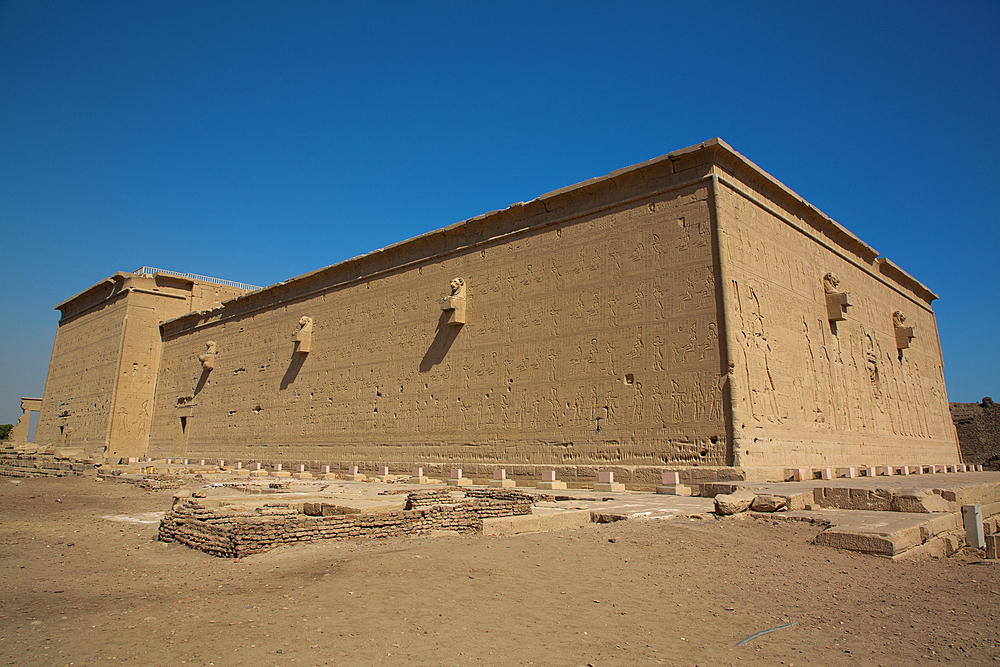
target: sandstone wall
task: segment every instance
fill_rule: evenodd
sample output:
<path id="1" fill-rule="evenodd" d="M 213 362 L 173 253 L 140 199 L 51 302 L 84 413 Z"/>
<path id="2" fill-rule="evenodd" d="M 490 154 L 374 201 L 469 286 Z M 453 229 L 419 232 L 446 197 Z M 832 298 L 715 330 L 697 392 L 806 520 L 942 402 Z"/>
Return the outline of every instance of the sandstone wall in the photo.
<path id="1" fill-rule="evenodd" d="M 738 459 L 743 466 L 814 465 L 906 464 L 959 461 L 956 437 L 950 420 L 935 318 L 929 304 L 935 296 L 851 234 L 763 176 L 735 164 L 732 175 L 720 170 L 717 194 L 727 324 L 731 332 L 734 426 L 740 441 Z M 830 271 L 840 277 L 839 291 L 850 293 L 846 320 L 834 323 L 828 320 L 823 277 Z M 903 311 L 915 335 L 908 349 L 897 351 L 893 312 Z"/>
<path id="2" fill-rule="evenodd" d="M 103 452 L 107 441 L 113 407 L 115 383 L 127 309 L 126 294 L 116 293 L 97 305 L 84 317 L 78 317 L 61 323 L 57 331 L 45 386 L 42 408 L 36 430 L 35 442 L 39 444 L 58 444 L 83 447 L 89 452 Z"/>
<path id="3" fill-rule="evenodd" d="M 730 463 L 722 398 L 717 295 L 705 166 L 694 162 L 679 169 L 664 161 L 603 182 L 554 194 L 319 271 L 227 304 L 217 312 L 166 323 L 150 445 L 151 455 L 270 461 L 386 463 L 460 462 L 473 472 L 473 464 L 725 464 Z M 467 324 L 453 327 L 439 305 L 455 276 L 467 284 Z M 303 316 L 312 317 L 311 352 L 297 354 L 292 339 Z M 216 368 L 205 377 L 196 357 L 210 339 L 217 344 Z"/>
<path id="4" fill-rule="evenodd" d="M 114 458 L 142 455 L 146 453 L 161 341 L 158 327 L 161 322 L 195 310 L 207 309 L 244 292 L 224 285 L 204 284 L 167 275 L 143 276 L 118 273 L 58 306 L 63 315 L 57 330 L 35 441 L 39 444 L 83 447 L 88 453 Z"/>

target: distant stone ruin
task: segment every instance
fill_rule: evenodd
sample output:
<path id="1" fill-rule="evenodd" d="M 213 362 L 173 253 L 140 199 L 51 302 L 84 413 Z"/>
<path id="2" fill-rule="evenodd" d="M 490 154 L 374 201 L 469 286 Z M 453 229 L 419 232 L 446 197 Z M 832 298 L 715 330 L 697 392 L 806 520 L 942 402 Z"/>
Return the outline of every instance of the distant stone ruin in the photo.
<path id="1" fill-rule="evenodd" d="M 979 464 L 988 470 L 1000 470 L 1000 406 L 989 397 L 984 397 L 981 403 L 950 403 L 950 410 L 957 432 L 964 462 L 971 464 Z"/>

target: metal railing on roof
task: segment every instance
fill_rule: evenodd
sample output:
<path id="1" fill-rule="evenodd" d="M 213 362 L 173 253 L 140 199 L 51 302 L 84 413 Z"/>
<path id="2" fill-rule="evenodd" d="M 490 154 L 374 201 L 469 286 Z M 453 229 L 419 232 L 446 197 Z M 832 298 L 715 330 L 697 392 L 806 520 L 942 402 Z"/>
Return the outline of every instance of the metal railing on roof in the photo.
<path id="1" fill-rule="evenodd" d="M 135 275 L 149 275 L 162 274 L 192 279 L 198 281 L 224 285 L 248 291 L 261 289 L 261 287 L 234 281 L 204 276 L 192 273 L 184 273 L 144 266 L 132 272 Z"/>

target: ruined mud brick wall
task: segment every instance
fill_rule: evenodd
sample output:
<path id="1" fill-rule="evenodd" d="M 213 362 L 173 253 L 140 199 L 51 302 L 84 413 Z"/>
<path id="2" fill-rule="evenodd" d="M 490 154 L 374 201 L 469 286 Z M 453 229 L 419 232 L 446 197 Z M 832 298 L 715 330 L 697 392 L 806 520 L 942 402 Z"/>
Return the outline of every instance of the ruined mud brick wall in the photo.
<path id="1" fill-rule="evenodd" d="M 158 327 L 161 322 L 195 310 L 210 308 L 244 292 L 224 285 L 209 284 L 162 274 L 148 275 L 118 273 L 57 306 L 62 315 L 57 331 L 35 437 L 35 443 L 80 448 L 107 458 L 138 457 L 147 451 L 161 341 Z"/>
<path id="2" fill-rule="evenodd" d="M 903 464 L 941 460 L 945 463 L 959 462 L 956 436 L 949 417 L 941 354 L 934 314 L 929 305 L 937 296 L 846 230 L 751 165 L 724 160 L 712 187 L 718 220 L 727 356 L 732 365 L 730 390 L 736 459 L 741 466 L 773 466 L 796 460 L 803 465 L 859 465 L 866 461 Z M 823 278 L 831 273 L 840 280 L 835 292 L 846 293 L 850 304 L 842 321 L 830 321 Z M 894 315 L 902 311 L 914 336 L 905 350 L 898 349 Z"/>
<path id="3" fill-rule="evenodd" d="M 957 431 L 964 463 L 984 466 L 984 469 L 1000 470 L 1000 406 L 987 396 L 981 403 L 950 403 L 950 409 L 952 418 Z"/>
<path id="4" fill-rule="evenodd" d="M 95 471 L 95 465 L 91 463 L 81 463 L 58 460 L 50 456 L 30 454 L 23 454 L 12 451 L 0 451 L 0 476 L 5 477 L 77 476 L 87 474 L 87 471 Z"/>
<path id="5" fill-rule="evenodd" d="M 210 313 L 185 316 L 163 325 L 164 343 L 150 443 L 152 455 L 307 462 L 380 463 L 403 469 L 409 464 L 460 462 L 471 473 L 488 474 L 495 464 L 629 465 L 728 464 L 730 459 L 722 396 L 717 293 L 707 163 L 668 159 L 499 211 L 246 295 Z M 440 305 L 455 277 L 463 278 L 467 292 L 467 323 L 452 326 Z M 210 339 L 217 343 L 217 366 L 201 387 L 198 353 Z M 311 318 L 311 351 L 301 354 L 292 339 L 303 317 Z"/>
<path id="6" fill-rule="evenodd" d="M 482 532 L 484 518 L 531 514 L 531 501 L 475 498 L 458 504 L 440 504 L 417 509 L 378 513 L 351 514 L 327 516 L 307 516 L 288 506 L 266 506 L 258 513 L 229 513 L 204 507 L 196 501 L 190 500 L 177 504 L 161 521 L 157 539 L 166 542 L 174 541 L 219 557 L 240 557 L 269 550 L 282 545 L 323 540 L 342 540 L 362 537 L 379 538 L 422 535 L 437 530 L 449 530 L 465 533 Z"/>

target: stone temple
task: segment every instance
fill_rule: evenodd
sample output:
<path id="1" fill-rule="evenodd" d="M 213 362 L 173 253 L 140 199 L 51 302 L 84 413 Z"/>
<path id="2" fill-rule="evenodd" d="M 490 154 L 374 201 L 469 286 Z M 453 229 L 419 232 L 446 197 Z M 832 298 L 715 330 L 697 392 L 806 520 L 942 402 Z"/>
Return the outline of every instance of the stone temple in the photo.
<path id="1" fill-rule="evenodd" d="M 720 140 L 714 139 L 263 288 L 152 269 L 116 274 L 63 302 L 35 438 L 37 444 L 79 448 L 110 461 L 150 456 L 292 464 L 441 469 L 460 464 L 470 474 L 487 474 L 500 464 L 523 475 L 537 467 L 560 470 L 560 477 L 592 479 L 600 468 L 627 482 L 655 479 L 662 470 L 730 471 L 749 477 L 792 466 L 957 464 L 961 457 L 949 410 L 931 290 Z"/>

